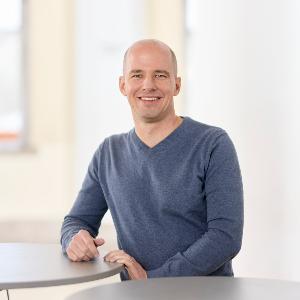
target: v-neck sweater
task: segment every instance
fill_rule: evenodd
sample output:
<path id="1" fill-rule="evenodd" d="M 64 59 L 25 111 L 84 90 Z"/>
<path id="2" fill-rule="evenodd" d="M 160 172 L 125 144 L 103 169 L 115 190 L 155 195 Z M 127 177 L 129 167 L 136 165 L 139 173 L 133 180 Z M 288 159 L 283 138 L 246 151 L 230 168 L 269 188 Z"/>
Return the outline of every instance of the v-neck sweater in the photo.
<path id="1" fill-rule="evenodd" d="M 124 134 L 114 135 L 105 139 L 96 151 L 90 164 L 81 189 L 70 212 L 64 219 L 61 242 L 65 252 L 73 235 L 81 229 L 87 229 L 93 237 L 97 236 L 101 221 L 106 211 L 110 210 L 116 230 L 119 248 L 123 250 L 138 261 L 146 271 L 148 278 L 155 277 L 212 275 L 233 276 L 231 259 L 240 251 L 243 228 L 243 192 L 241 175 L 237 155 L 233 144 L 227 133 L 222 129 L 195 121 L 189 117 L 185 117 L 179 127 L 157 145 L 151 148 L 140 140 L 134 129 Z M 122 281 L 129 278 L 125 270 L 121 275 Z"/>

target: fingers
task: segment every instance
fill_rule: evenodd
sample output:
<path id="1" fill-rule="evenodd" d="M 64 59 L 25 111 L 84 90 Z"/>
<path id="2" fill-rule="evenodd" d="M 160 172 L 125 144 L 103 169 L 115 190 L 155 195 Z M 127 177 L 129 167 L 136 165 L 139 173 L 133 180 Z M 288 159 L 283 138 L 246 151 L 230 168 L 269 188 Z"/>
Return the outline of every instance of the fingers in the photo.
<path id="1" fill-rule="evenodd" d="M 72 249 L 68 249 L 67 252 L 68 256 L 70 260 L 75 262 L 84 261 L 89 261 L 90 259 L 89 257 L 85 256 L 80 257 L 76 254 L 75 253 Z"/>
<path id="2" fill-rule="evenodd" d="M 105 242 L 105 240 L 101 238 L 96 238 L 95 240 L 94 238 L 94 243 L 95 243 L 97 247 L 103 245 Z"/>
<path id="3" fill-rule="evenodd" d="M 91 249 L 90 241 L 82 239 L 83 238 L 79 235 L 78 235 L 74 237 L 74 242 L 73 249 L 77 251 L 75 252 L 79 254 L 77 255 L 83 256 L 85 255 L 92 259 L 92 258 L 96 256 L 96 255 Z"/>
<path id="4" fill-rule="evenodd" d="M 84 249 L 81 250 L 87 250 L 87 255 L 93 257 L 91 258 L 99 256 L 99 253 L 96 247 L 94 240 L 91 236 L 87 231 L 83 231 L 81 234 L 79 231 L 79 236 L 82 240 L 84 244 L 83 243 Z M 104 243 L 103 241 L 102 245 Z M 81 243 L 81 240 L 80 241 Z"/>
<path id="5" fill-rule="evenodd" d="M 146 279 L 147 277 L 147 273 L 141 265 L 132 257 L 122 250 L 115 250 L 110 252 L 104 257 L 105 261 L 112 262 L 116 262 L 122 264 L 124 264 L 126 269 L 127 269 L 129 277 L 129 279 Z"/>
<path id="6" fill-rule="evenodd" d="M 73 261 L 87 261 L 99 256 L 99 253 L 96 247 L 104 244 L 104 240 L 102 239 L 96 239 L 94 240 L 88 231 L 84 230 L 80 230 L 77 234 L 74 235 L 66 251 L 69 258 Z"/>
<path id="7" fill-rule="evenodd" d="M 122 250 L 115 250 L 110 252 L 104 257 L 105 261 L 112 262 L 116 262 L 124 264 L 129 267 L 133 265 L 135 261 L 133 257 L 132 257 Z"/>

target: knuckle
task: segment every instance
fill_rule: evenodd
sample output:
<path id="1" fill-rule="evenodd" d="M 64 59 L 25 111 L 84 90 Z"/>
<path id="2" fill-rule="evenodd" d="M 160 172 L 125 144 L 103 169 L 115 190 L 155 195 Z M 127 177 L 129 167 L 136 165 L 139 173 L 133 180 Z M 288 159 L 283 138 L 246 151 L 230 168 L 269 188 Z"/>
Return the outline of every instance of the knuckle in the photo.
<path id="1" fill-rule="evenodd" d="M 92 249 L 96 248 L 92 239 L 91 239 L 89 240 L 88 240 L 87 244 L 90 249 Z"/>
<path id="2" fill-rule="evenodd" d="M 76 256 L 72 253 L 67 251 L 68 258 L 72 261 L 76 261 Z"/>
<path id="3" fill-rule="evenodd" d="M 80 237 L 78 233 L 76 234 L 71 238 L 73 239 L 71 240 L 76 241 L 80 240 Z"/>
<path id="4" fill-rule="evenodd" d="M 89 258 L 93 258 L 94 255 L 89 251 L 88 250 L 85 254 L 85 256 Z"/>
<path id="5" fill-rule="evenodd" d="M 83 237 L 87 236 L 87 231 L 82 229 L 77 233 L 78 236 L 82 238 Z"/>
<path id="6" fill-rule="evenodd" d="M 80 254 L 82 255 L 78 255 L 78 259 L 81 260 L 83 260 L 85 256 L 86 255 Z"/>

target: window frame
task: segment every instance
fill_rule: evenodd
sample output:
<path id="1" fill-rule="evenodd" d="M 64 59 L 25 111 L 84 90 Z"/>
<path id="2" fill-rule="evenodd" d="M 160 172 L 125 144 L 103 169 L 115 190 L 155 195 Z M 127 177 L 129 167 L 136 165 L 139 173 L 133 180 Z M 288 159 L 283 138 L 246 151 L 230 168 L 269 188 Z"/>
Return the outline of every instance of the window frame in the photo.
<path id="1" fill-rule="evenodd" d="M 20 36 L 20 42 L 21 46 L 20 51 L 20 89 L 20 107 L 22 122 L 22 126 L 20 130 L 19 135 L 14 139 L 13 137 L 9 137 L 6 139 L 1 139 L 1 134 L 5 135 L 7 132 L 0 132 L 0 153 L 24 151 L 28 146 L 28 115 L 29 111 L 28 106 L 28 89 L 27 91 L 28 83 L 28 74 L 27 69 L 28 63 L 28 59 L 26 43 L 28 34 L 27 33 L 27 16 L 28 8 L 27 10 L 28 0 L 20 0 L 21 6 L 21 23 L 19 32 Z"/>

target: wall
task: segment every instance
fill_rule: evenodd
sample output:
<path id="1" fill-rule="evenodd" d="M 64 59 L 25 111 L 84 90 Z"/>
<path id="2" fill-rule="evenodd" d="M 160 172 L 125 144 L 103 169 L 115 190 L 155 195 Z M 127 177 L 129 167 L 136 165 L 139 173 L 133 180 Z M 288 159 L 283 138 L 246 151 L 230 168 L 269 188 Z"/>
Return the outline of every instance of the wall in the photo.
<path id="1" fill-rule="evenodd" d="M 0 221 L 11 220 L 27 220 L 32 219 L 45 220 L 50 219 L 59 221 L 70 206 L 74 194 L 73 181 L 73 111 L 74 107 L 72 103 L 73 99 L 73 17 L 74 5 L 73 1 L 49 0 L 31 0 L 26 2 L 27 40 L 27 66 L 29 121 L 29 136 L 28 147 L 21 152 L 11 153 L 0 153 L 0 180 L 1 184 L 0 199 Z"/>
<path id="2" fill-rule="evenodd" d="M 187 56 L 187 113 L 199 120 L 225 128 L 233 139 L 239 156 L 243 176 L 245 197 L 245 226 L 243 247 L 235 262 L 236 276 L 261 277 L 300 280 L 299 272 L 300 264 L 298 257 L 300 250 L 300 243 L 297 237 L 300 226 L 300 220 L 297 216 L 299 209 L 299 175 L 300 161 L 298 155 L 300 148 L 298 133 L 300 129 L 299 115 L 300 83 L 300 38 L 299 34 L 300 22 L 300 8 L 299 1 L 280 1 L 264 0 L 242 1 L 238 0 L 220 1 L 200 1 L 188 0 L 190 18 L 188 25 L 187 40 L 188 49 Z"/>

